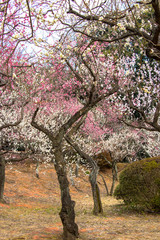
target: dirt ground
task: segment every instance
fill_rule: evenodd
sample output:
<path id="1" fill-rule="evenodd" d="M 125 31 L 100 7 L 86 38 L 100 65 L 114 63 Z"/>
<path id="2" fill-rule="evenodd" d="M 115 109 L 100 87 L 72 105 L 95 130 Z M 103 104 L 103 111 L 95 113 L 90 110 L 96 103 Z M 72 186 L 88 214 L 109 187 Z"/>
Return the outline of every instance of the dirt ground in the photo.
<path id="1" fill-rule="evenodd" d="M 40 179 L 36 178 L 35 173 L 35 164 L 17 164 L 15 165 L 7 165 L 6 170 L 5 199 L 8 204 L 0 204 L 0 240 L 34 240 L 32 239 L 42 240 L 48 239 L 62 240 L 62 225 L 58 214 L 61 206 L 60 201 L 60 193 L 56 175 L 53 165 L 49 164 L 40 166 Z M 76 221 L 79 227 L 79 240 L 152 240 L 160 240 L 160 215 L 156 215 L 143 213 L 140 214 L 129 211 L 127 211 L 122 202 L 117 200 L 112 197 L 107 197 L 103 183 L 100 177 L 98 179 L 101 191 L 104 214 L 95 217 L 92 213 L 92 209 L 93 205 L 90 186 L 88 181 L 88 177 L 81 171 L 79 177 L 74 179 L 75 186 L 71 186 L 70 188 L 72 199 L 76 201 L 76 205 L 75 209 L 76 213 Z M 111 183 L 110 172 L 108 171 L 103 173 L 103 174 L 109 188 Z"/>

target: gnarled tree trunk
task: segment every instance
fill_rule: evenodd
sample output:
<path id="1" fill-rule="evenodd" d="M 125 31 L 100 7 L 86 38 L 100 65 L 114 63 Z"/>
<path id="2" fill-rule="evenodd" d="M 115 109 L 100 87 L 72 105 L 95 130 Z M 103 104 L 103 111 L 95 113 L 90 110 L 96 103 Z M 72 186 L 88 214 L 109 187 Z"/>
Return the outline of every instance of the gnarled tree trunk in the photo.
<path id="1" fill-rule="evenodd" d="M 4 158 L 0 155 L 0 202 L 4 202 L 3 196 L 4 192 L 4 188 L 5 178 L 5 162 Z"/>
<path id="2" fill-rule="evenodd" d="M 63 226 L 63 239 L 66 240 L 75 240 L 78 236 L 79 235 L 78 231 L 78 227 L 76 223 L 75 222 L 75 212 L 74 210 L 75 202 L 71 200 L 71 197 L 69 191 L 69 183 L 67 178 L 67 174 L 65 169 L 65 165 L 62 151 L 61 146 L 57 146 L 54 151 L 55 159 L 55 163 L 54 163 L 61 191 L 61 199 L 62 207 L 60 212 L 60 216 Z"/>
<path id="3" fill-rule="evenodd" d="M 100 191 L 97 183 L 97 177 L 98 171 L 95 170 L 97 169 L 93 169 L 90 174 L 89 179 L 91 184 L 92 192 L 93 199 L 94 203 L 93 213 L 94 215 L 98 215 L 98 213 L 103 213 L 102 204 L 100 195 Z"/>
<path id="4" fill-rule="evenodd" d="M 74 142 L 73 141 L 69 135 L 69 133 L 65 138 L 67 141 L 76 151 L 83 159 L 85 159 L 92 169 L 91 174 L 90 172 L 89 180 L 91 185 L 93 200 L 94 204 L 93 213 L 94 215 L 98 215 L 98 213 L 103 213 L 102 204 L 100 195 L 100 191 L 97 182 L 97 177 L 99 169 L 96 162 L 87 154 L 80 149 L 78 145 Z"/>

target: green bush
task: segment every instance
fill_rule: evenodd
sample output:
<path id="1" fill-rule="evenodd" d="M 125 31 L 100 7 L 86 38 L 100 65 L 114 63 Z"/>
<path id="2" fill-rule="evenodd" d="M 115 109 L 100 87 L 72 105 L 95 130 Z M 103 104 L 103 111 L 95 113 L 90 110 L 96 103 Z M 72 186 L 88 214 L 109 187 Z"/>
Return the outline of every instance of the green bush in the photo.
<path id="1" fill-rule="evenodd" d="M 144 211 L 159 212 L 160 210 L 160 155 L 159 157 L 149 158 L 148 158 L 135 162 L 131 164 L 120 173 L 119 180 L 119 184 L 116 188 L 114 192 L 114 196 L 118 199 L 123 199 L 125 204 L 136 209 L 140 209 Z"/>

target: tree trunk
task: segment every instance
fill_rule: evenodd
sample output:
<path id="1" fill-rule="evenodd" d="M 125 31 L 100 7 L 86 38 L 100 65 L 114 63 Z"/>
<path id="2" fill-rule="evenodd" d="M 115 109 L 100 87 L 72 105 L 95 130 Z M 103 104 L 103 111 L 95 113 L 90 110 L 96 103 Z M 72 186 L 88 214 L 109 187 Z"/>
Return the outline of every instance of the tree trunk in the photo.
<path id="1" fill-rule="evenodd" d="M 97 182 L 97 177 L 99 168 L 98 168 L 97 164 L 89 155 L 82 151 L 76 143 L 70 138 L 69 133 L 65 138 L 67 141 L 76 151 L 83 159 L 85 159 L 92 169 L 91 174 L 90 172 L 89 180 L 91 184 L 92 193 L 93 197 L 94 205 L 93 211 L 94 215 L 98 215 L 98 213 L 103 213 L 102 204 L 100 195 L 100 191 Z"/>
<path id="2" fill-rule="evenodd" d="M 55 163 L 54 163 L 61 191 L 61 199 L 62 207 L 60 212 L 60 216 L 63 226 L 63 239 L 66 240 L 75 240 L 79 235 L 78 231 L 78 227 L 76 223 L 75 222 L 75 212 L 74 210 L 75 202 L 71 200 L 71 197 L 69 191 L 69 183 L 67 177 L 63 155 L 62 151 L 61 146 L 56 147 L 54 152 L 55 158 Z"/>
<path id="3" fill-rule="evenodd" d="M 112 184 L 110 192 L 111 197 L 113 194 L 115 183 L 118 179 L 117 174 L 118 176 L 117 166 L 116 161 L 113 161 L 112 164 Z"/>
<path id="4" fill-rule="evenodd" d="M 3 196 L 4 192 L 4 188 L 5 178 L 5 161 L 1 155 L 0 158 L 0 202 L 4 202 Z"/>
<path id="5" fill-rule="evenodd" d="M 107 196 L 109 196 L 109 191 L 105 180 L 102 174 L 99 173 L 99 174 L 101 177 L 103 181 L 106 191 Z"/>
<path id="6" fill-rule="evenodd" d="M 103 213 L 102 204 L 100 196 L 100 192 L 97 182 L 97 172 L 95 170 L 94 168 L 90 174 L 89 178 L 91 185 L 92 192 L 94 204 L 93 213 L 94 215 L 98 215 L 98 213 Z"/>

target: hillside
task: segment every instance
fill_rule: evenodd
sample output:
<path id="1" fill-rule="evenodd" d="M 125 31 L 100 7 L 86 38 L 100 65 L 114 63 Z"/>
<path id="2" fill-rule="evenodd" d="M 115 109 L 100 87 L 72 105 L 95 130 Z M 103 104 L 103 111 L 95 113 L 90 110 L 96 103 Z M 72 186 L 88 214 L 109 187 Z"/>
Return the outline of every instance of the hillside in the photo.
<path id="1" fill-rule="evenodd" d="M 6 170 L 5 198 L 8 204 L 0 204 L 0 240 L 18 240 L 22 239 L 29 240 L 35 239 L 39 240 L 52 239 L 61 240 L 62 228 L 61 222 L 58 214 L 60 209 L 60 194 L 56 174 L 52 164 L 43 165 L 45 164 L 40 165 L 40 177 L 39 179 L 35 177 L 35 164 L 18 164 L 14 165 L 7 165 Z M 118 201 L 111 197 L 106 197 L 105 190 L 102 180 L 99 176 L 98 180 L 101 191 L 104 212 L 103 216 L 92 216 L 92 200 L 90 186 L 87 178 L 81 170 L 78 178 L 74 179 L 75 185 L 70 187 L 72 197 L 76 202 L 76 222 L 78 223 L 80 235 L 79 239 L 82 240 L 133 240 L 148 239 L 156 240 L 160 239 L 160 215 L 143 214 L 139 214 L 127 211 L 121 201 Z M 102 173 L 108 185 L 109 187 L 111 185 L 110 170 Z"/>

